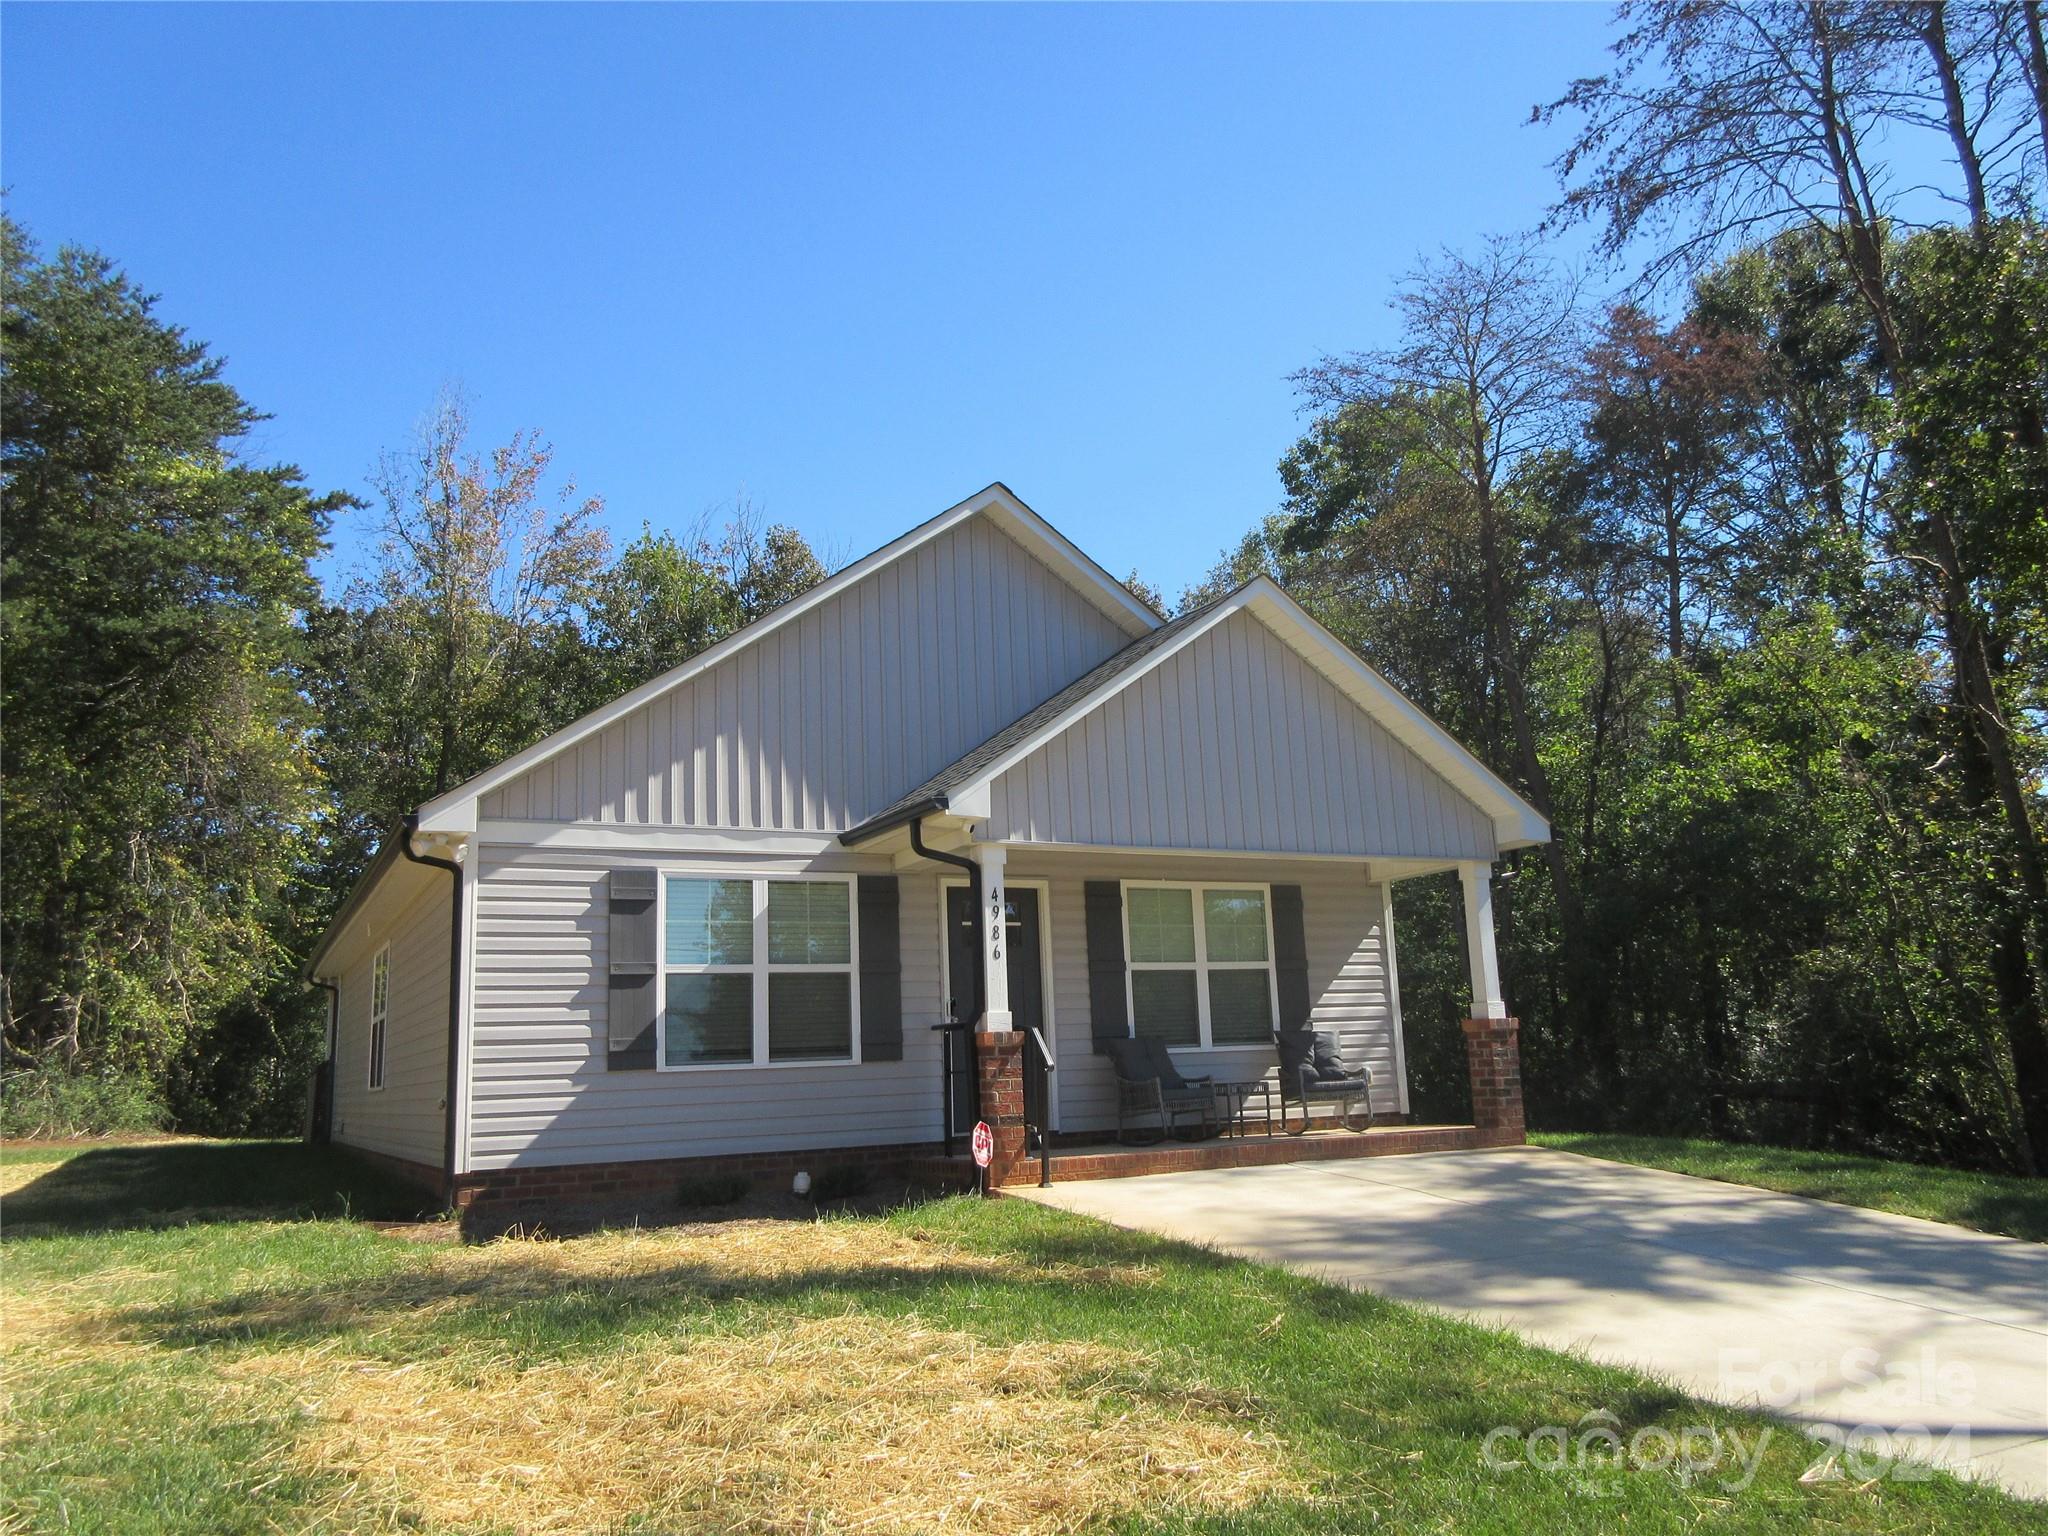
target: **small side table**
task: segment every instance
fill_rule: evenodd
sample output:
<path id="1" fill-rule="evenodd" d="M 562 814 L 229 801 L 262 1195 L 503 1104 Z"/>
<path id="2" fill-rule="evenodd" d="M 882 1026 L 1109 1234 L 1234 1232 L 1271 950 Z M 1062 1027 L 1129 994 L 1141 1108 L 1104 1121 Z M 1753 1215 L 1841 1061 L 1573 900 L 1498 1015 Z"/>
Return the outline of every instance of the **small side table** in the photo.
<path id="1" fill-rule="evenodd" d="M 1245 1081 L 1219 1081 L 1212 1085 L 1220 1101 L 1224 1125 L 1240 1138 L 1249 1136 L 1248 1101 L 1256 1094 L 1261 1100 L 1264 1135 L 1269 1138 L 1273 1135 L 1271 1082 L 1267 1079 Z"/>

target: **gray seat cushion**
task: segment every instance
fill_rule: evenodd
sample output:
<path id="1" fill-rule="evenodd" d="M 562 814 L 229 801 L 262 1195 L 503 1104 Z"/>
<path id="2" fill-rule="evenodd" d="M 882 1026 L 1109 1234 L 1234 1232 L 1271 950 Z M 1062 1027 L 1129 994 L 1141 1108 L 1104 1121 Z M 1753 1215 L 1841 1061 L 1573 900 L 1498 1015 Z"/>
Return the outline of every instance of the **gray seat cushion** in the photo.
<path id="1" fill-rule="evenodd" d="M 1363 1076 L 1327 1079 L 1310 1079 L 1305 1086 L 1305 1091 L 1312 1096 L 1337 1096 L 1347 1094 L 1364 1094 L 1369 1091 L 1369 1083 Z"/>

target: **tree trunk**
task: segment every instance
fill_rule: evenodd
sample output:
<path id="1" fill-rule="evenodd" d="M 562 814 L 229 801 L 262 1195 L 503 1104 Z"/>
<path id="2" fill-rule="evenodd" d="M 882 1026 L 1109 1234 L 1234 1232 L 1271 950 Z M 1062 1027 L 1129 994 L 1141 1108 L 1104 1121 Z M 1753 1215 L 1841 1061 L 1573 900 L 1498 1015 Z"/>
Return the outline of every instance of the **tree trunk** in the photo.
<path id="1" fill-rule="evenodd" d="M 1700 945 L 1699 972 L 1701 1023 L 1704 1038 L 1709 1134 L 1716 1140 L 1728 1140 L 1732 1130 L 1728 1089 L 1731 1077 L 1726 997 L 1717 949 L 1710 940 L 1705 903 L 1695 901 L 1696 942 Z"/>
<path id="2" fill-rule="evenodd" d="M 1540 759 L 1529 702 L 1513 636 L 1497 516 L 1483 425 L 1474 413 L 1474 488 L 1477 503 L 1486 613 L 1515 743 L 1517 764 L 1531 802 L 1544 817 L 1555 825 L 1555 806 L 1548 779 Z M 1582 1017 L 1582 1037 L 1594 1044 L 1589 1056 L 1603 1073 L 1610 1071 L 1614 1055 L 1606 1038 L 1598 974 L 1587 949 L 1584 917 L 1577 882 L 1562 840 L 1554 835 L 1540 846 L 1553 881 L 1568 999 Z"/>
<path id="3" fill-rule="evenodd" d="M 1965 724 L 1964 745 L 1977 753 L 1981 774 L 1965 776 L 1974 809 L 1995 813 L 2005 823 L 2009 853 L 2004 863 L 2023 893 L 2022 909 L 1998 921 L 1994 941 L 2001 955 L 2016 945 L 2018 955 L 1994 962 L 2002 1016 L 2035 1162 L 2048 1167 L 2048 1022 L 2044 1022 L 2044 997 L 2048 991 L 2048 874 L 2012 748 L 2011 728 L 1997 694 L 1989 659 L 1986 625 L 1963 571 L 1959 542 L 1947 507 L 1930 500 L 1915 538 L 1940 574 L 1938 593 L 1944 639 Z M 1853 131 L 1840 113 L 1822 7 L 1815 6 L 1816 41 L 1822 56 L 1822 99 L 1828 146 L 1848 235 L 1848 256 L 1854 280 L 1873 317 L 1881 360 L 1896 395 L 1910 377 L 1886 282 L 1881 237 L 1859 194 Z"/>
<path id="4" fill-rule="evenodd" d="M 2044 157 L 2048 157 L 2048 43 L 2044 43 L 2043 5 L 2040 0 L 2025 0 L 2020 10 L 2025 36 L 2027 73 L 2035 106 Z"/>
<path id="5" fill-rule="evenodd" d="M 2048 955 L 2048 875 L 2012 752 L 2009 730 L 1998 702 L 1981 629 L 1976 624 L 1965 586 L 1943 561 L 1946 592 L 1943 634 L 1956 671 L 1955 688 L 1966 721 L 1962 747 L 1965 792 L 1974 807 L 2002 809 L 2008 832 L 2008 856 L 1998 860 L 2000 877 L 1992 893 L 1992 971 L 2027 1138 L 2036 1167 L 2048 1167 L 2048 1019 L 2044 1019 L 2044 955 Z M 1949 533 L 1945 520 L 1938 520 L 1941 533 Z"/>
<path id="6" fill-rule="evenodd" d="M 1494 498 L 1483 476 L 1476 485 L 1487 618 L 1516 749 L 1517 764 L 1532 803 L 1545 818 L 1554 820 L 1554 802 L 1546 773 L 1540 759 L 1525 685 L 1514 645 Z M 1568 946 L 1575 941 L 1581 915 L 1575 886 L 1562 846 L 1554 837 L 1542 846 L 1556 881 L 1561 921 Z"/>
<path id="7" fill-rule="evenodd" d="M 1671 666 L 1672 700 L 1675 720 L 1682 725 L 1686 717 L 1685 654 L 1683 573 L 1682 568 L 1681 517 L 1667 496 L 1664 520 L 1665 549 L 1664 562 L 1667 655 Z"/>
<path id="8" fill-rule="evenodd" d="M 1941 88 L 1947 129 L 1966 184 L 1966 197 L 1973 231 L 1981 235 L 1988 224 L 1988 209 L 1983 171 L 1969 125 L 1962 87 L 1947 37 L 1945 4 L 1935 3 L 1922 7 L 1920 35 Z"/>

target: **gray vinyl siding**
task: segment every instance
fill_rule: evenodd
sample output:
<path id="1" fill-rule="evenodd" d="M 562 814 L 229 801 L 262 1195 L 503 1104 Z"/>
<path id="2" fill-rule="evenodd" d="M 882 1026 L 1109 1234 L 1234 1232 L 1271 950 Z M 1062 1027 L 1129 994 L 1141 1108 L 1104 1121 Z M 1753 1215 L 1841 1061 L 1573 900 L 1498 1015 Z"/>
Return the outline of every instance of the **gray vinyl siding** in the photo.
<path id="1" fill-rule="evenodd" d="M 815 858 L 641 854 L 487 845 L 481 847 L 476 909 L 470 1167 L 478 1169 L 937 1141 L 940 1137 L 939 990 L 937 874 L 900 876 L 904 1052 L 899 1062 L 680 1071 L 608 1071 L 606 1062 L 607 870 L 624 866 L 728 868 L 736 875 L 812 869 L 880 873 L 890 870 L 888 859 L 837 854 Z"/>
<path id="2" fill-rule="evenodd" d="M 974 517 L 868 575 L 846 591 L 483 798 L 481 815 L 496 819 L 834 831 L 854 825 L 1059 690 L 1132 639 L 1073 585 L 981 516 Z"/>
<path id="3" fill-rule="evenodd" d="M 334 1140 L 440 1169 L 444 1157 L 448 1019 L 450 878 L 441 875 L 390 921 L 370 933 L 360 957 L 340 977 L 339 1024 L 335 1057 Z M 373 957 L 386 942 L 390 944 L 384 1087 L 373 1091 L 367 1087 Z"/>
<path id="4" fill-rule="evenodd" d="M 1107 1058 L 1094 1054 L 1091 1033 L 1083 884 L 1090 879 L 1151 879 L 1299 884 L 1302 888 L 1313 1028 L 1336 1030 L 1346 1062 L 1369 1064 L 1375 1076 L 1374 1108 L 1383 1113 L 1397 1113 L 1401 1104 L 1399 1027 L 1387 978 L 1383 887 L 1367 882 L 1360 867 L 1329 862 L 1225 861 L 1090 854 L 1037 855 L 1013 850 L 1005 870 L 1012 880 L 1047 879 L 1049 886 L 1053 1015 L 1062 1131 L 1110 1128 L 1116 1123 L 1113 1078 Z M 1270 1046 L 1253 1049 L 1184 1050 L 1173 1053 L 1184 1071 L 1228 1081 L 1273 1076 L 1278 1063 Z"/>
<path id="5" fill-rule="evenodd" d="M 1496 852 L 1491 820 L 1253 616 L 1234 613 L 994 780 L 986 839 L 1022 842 L 1390 857 L 1493 858 Z"/>

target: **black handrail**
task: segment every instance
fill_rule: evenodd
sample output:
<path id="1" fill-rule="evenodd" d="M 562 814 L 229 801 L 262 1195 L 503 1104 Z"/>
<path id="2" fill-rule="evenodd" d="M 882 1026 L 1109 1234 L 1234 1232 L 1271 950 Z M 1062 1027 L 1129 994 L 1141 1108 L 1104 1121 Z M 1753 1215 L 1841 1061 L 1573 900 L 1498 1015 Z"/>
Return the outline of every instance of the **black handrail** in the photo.
<path id="1" fill-rule="evenodd" d="M 1040 1077 L 1040 1090 L 1038 1101 L 1042 1123 L 1029 1129 L 1035 1130 L 1038 1141 L 1041 1165 L 1040 1188 L 1050 1187 L 1052 1183 L 1051 1171 L 1050 1126 L 1052 1099 L 1051 1075 L 1055 1069 L 1048 1044 L 1037 1025 L 1028 1030 L 1028 1039 L 1037 1058 Z"/>

